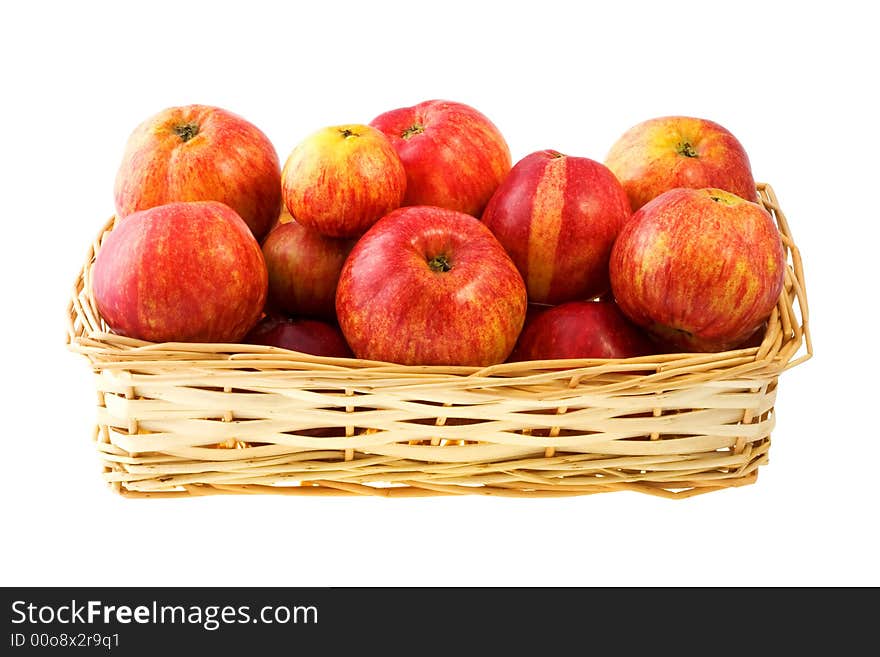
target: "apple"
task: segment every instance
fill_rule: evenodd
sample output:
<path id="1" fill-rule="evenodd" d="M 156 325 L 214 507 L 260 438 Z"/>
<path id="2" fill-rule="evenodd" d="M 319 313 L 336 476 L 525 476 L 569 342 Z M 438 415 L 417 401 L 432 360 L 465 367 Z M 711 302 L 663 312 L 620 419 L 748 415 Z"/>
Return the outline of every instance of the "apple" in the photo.
<path id="1" fill-rule="evenodd" d="M 282 171 L 282 196 L 287 209 L 298 222 L 329 237 L 350 238 L 359 236 L 381 217 L 402 204 L 406 186 L 406 175 L 402 162 L 387 138 L 378 130 L 367 125 L 350 124 L 326 127 L 313 133 L 301 141 L 290 154 Z"/>
<path id="2" fill-rule="evenodd" d="M 470 215 L 434 206 L 413 206 L 395 210 L 380 220 L 357 242 L 342 269 L 337 290 L 336 307 L 340 326 L 356 357 L 410 365 L 461 365 L 484 366 L 503 362 L 512 350 L 523 324 L 527 303 L 525 285 L 513 262 L 486 226 Z"/>
<path id="3" fill-rule="evenodd" d="M 761 347 L 764 339 L 768 325 L 765 321 L 748 337 L 742 342 L 728 346 L 728 349 L 735 350 Z M 651 336 L 655 347 L 655 353 L 662 354 L 681 352 L 681 346 L 674 344 L 664 344 L 659 338 Z"/>
<path id="4" fill-rule="evenodd" d="M 556 306 L 536 315 L 525 323 L 516 346 L 509 360 L 516 361 L 587 358 L 627 358 L 651 354 L 655 350 L 647 336 L 624 316 L 614 302 L 604 301 L 573 301 Z"/>
<path id="5" fill-rule="evenodd" d="M 299 352 L 320 356 L 345 358 L 353 355 L 340 330 L 335 324 L 319 320 L 287 317 L 274 314 L 270 314 L 260 320 L 257 324 L 245 337 L 243 342 L 250 344 L 274 346 Z"/>
<path id="6" fill-rule="evenodd" d="M 376 117 L 370 124 L 386 134 L 402 160 L 406 173 L 407 181 L 404 205 L 431 205 L 459 211 L 479 217 L 493 193 L 511 168 L 511 157 L 508 145 L 498 128 L 484 115 L 472 107 L 462 103 L 443 100 L 428 100 L 412 106 L 391 110 Z"/>
<path id="7" fill-rule="evenodd" d="M 727 350 L 747 340 L 766 320 L 777 302 L 783 285 L 785 258 L 780 235 L 769 213 L 760 206 L 720 189 L 694 189 L 680 188 L 665 192 L 641 208 L 622 229 L 613 248 L 609 267 L 613 294 L 622 311 L 633 321 L 657 337 L 660 343 L 685 351 L 711 352 Z"/>
<path id="8" fill-rule="evenodd" d="M 115 180 L 115 201 L 117 216 L 124 217 L 138 211 L 172 202 L 189 201 L 219 201 L 231 207 L 245 222 L 259 241 L 279 215 L 281 203 L 279 159 L 273 145 L 262 131 L 242 117 L 220 108 L 202 105 L 188 105 L 168 108 L 146 119 L 130 135 Z"/>
<path id="9" fill-rule="evenodd" d="M 720 188 L 750 201 L 757 201 L 757 193 L 747 153 L 736 137 L 724 127 L 707 119 L 683 116 L 666 116 L 647 120 L 630 128 L 614 143 L 604 162 L 621 182 L 627 193 L 634 211 L 662 193 L 674 188 Z"/>
<path id="10" fill-rule="evenodd" d="M 622 186 L 607 167 L 588 158 L 567 156 L 554 150 L 544 150 L 528 154 L 515 165 L 493 195 L 481 218 L 512 257 L 526 284 L 530 302 L 556 305 L 568 301 L 590 299 L 609 290 L 608 265 L 611 249 L 618 232 L 631 215 L 629 202 Z"/>
<path id="11" fill-rule="evenodd" d="M 278 223 L 264 240 L 262 247 L 268 273 L 268 299 L 272 306 L 290 315 L 331 319 L 335 319 L 335 304 L 336 286 L 344 261 L 354 244 L 353 240 L 327 237 L 293 220 L 289 213 L 283 212 Z"/>
<path id="12" fill-rule="evenodd" d="M 152 342 L 237 343 L 260 318 L 267 295 L 267 271 L 259 245 L 245 222 L 229 207 L 218 201 L 170 203 L 134 213 L 119 222 L 104 239 L 92 271 L 92 289 L 99 313 L 111 329 L 118 334 Z"/>
<path id="13" fill-rule="evenodd" d="M 766 322 L 764 322 L 746 340 L 735 347 L 737 349 L 743 349 L 756 347 L 760 347 L 763 342 L 768 327 Z"/>

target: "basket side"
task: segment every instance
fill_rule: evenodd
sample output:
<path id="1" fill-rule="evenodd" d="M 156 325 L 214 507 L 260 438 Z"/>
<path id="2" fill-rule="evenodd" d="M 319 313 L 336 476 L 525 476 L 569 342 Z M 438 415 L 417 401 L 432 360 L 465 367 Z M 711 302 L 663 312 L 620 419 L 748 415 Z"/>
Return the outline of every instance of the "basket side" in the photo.
<path id="1" fill-rule="evenodd" d="M 471 494 L 542 497 L 632 489 L 675 498 L 750 483 L 767 458 L 777 380 L 743 376 L 731 379 L 676 376 L 659 380 L 650 388 L 607 385 L 617 377 L 583 379 L 574 386 L 565 374 L 527 384 L 512 378 L 489 387 L 466 377 L 433 383 L 386 376 L 353 378 L 333 372 L 219 370 L 185 375 L 172 371 L 132 372 L 108 368 L 95 376 L 100 394 L 98 444 L 108 481 L 127 494 L 148 496 L 232 491 L 314 495 L 329 491 L 388 496 L 424 494 Z"/>
<path id="2" fill-rule="evenodd" d="M 116 221 L 115 215 L 104 224 L 89 247 L 83 265 L 74 282 L 67 308 L 67 344 L 70 349 L 88 356 L 90 352 L 96 349 L 100 350 L 109 346 L 100 339 L 109 332 L 99 313 L 91 290 L 91 273 L 97 255 L 105 237 L 114 228 Z"/>
<path id="3" fill-rule="evenodd" d="M 775 359 L 780 372 L 789 369 L 810 359 L 813 354 L 813 347 L 809 324 L 809 310 L 803 262 L 800 251 L 793 238 L 789 224 L 772 187 L 766 183 L 757 183 L 760 203 L 771 215 L 775 221 L 779 230 L 788 264 L 785 273 L 784 288 L 770 321 L 777 324 L 779 332 L 779 343 L 776 347 L 776 335 L 772 344 L 766 337 L 756 357 L 763 357 L 773 349 L 778 349 Z"/>

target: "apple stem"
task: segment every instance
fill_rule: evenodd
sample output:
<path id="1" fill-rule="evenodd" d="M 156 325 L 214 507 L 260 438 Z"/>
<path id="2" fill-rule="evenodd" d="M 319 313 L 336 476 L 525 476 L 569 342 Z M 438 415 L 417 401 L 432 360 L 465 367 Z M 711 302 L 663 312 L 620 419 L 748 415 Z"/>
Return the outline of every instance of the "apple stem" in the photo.
<path id="1" fill-rule="evenodd" d="M 342 134 L 343 138 L 348 138 L 354 136 L 360 136 L 359 134 L 347 128 L 343 129 L 341 129 L 340 132 Z"/>
<path id="2" fill-rule="evenodd" d="M 676 149 L 679 154 L 685 157 L 694 158 L 698 157 L 697 152 L 689 142 L 682 142 L 677 145 Z"/>
<path id="3" fill-rule="evenodd" d="M 197 135 L 199 132 L 199 128 L 197 124 L 193 122 L 188 122 L 186 123 L 178 124 L 173 127 L 173 130 L 176 135 L 180 137 L 183 142 L 187 142 Z"/>
<path id="4" fill-rule="evenodd" d="M 424 126 L 420 124 L 414 124 L 404 130 L 401 134 L 401 138 L 407 140 L 413 136 L 424 132 Z"/>
<path id="5" fill-rule="evenodd" d="M 448 272 L 453 268 L 446 255 L 441 254 L 428 260 L 428 265 L 433 272 Z"/>

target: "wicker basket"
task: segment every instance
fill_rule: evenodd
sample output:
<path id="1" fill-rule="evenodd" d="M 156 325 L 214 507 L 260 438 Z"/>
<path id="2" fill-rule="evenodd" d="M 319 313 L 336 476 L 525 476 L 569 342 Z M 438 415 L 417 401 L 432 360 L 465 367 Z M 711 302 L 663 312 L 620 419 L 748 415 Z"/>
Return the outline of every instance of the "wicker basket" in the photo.
<path id="1" fill-rule="evenodd" d="M 802 263 L 771 186 L 758 184 L 760 200 L 775 218 L 788 258 L 784 288 L 760 346 L 712 354 L 669 354 L 619 360 L 591 359 L 500 364 L 489 368 L 404 366 L 362 360 L 317 357 L 265 346 L 179 343 L 152 344 L 111 334 L 100 318 L 91 295 L 90 273 L 102 239 L 113 228 L 113 219 L 101 231 L 74 286 L 69 312 L 68 347 L 90 359 L 99 399 L 95 439 L 107 483 L 124 496 L 159 497 L 233 493 L 276 493 L 302 495 L 366 494 L 390 497 L 461 494 L 542 497 L 628 490 L 669 497 L 682 497 L 755 482 L 759 467 L 767 462 L 779 374 L 812 356 Z"/>

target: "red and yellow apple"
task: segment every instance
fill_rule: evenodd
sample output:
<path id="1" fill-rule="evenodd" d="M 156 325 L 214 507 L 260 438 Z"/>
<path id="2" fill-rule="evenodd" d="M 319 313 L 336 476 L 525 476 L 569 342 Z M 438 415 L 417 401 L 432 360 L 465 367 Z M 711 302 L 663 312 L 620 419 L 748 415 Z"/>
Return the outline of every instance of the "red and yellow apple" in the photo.
<path id="1" fill-rule="evenodd" d="M 264 240 L 262 249 L 268 271 L 269 289 L 268 293 L 271 306 L 293 316 L 335 319 L 335 299 L 337 282 L 344 262 L 354 244 L 354 240 L 328 237 L 293 220 L 289 213 L 283 212 L 278 223 Z"/>
<path id="2" fill-rule="evenodd" d="M 276 151 L 264 133 L 242 117 L 220 108 L 201 105 L 188 105 L 168 108 L 144 120 L 129 137 L 115 181 L 115 200 L 117 216 L 124 217 L 138 211 L 172 202 L 195 201 L 219 201 L 231 207 L 245 222 L 258 240 L 262 239 L 278 216 L 281 204 L 280 167 Z"/>
<path id="3" fill-rule="evenodd" d="M 295 351 L 319 356 L 347 358 L 353 355 L 340 330 L 335 324 L 320 320 L 288 317 L 271 314 L 263 318 L 245 337 L 243 342 L 249 344 L 274 346 Z"/>
<path id="4" fill-rule="evenodd" d="M 609 290 L 608 261 L 614 240 L 631 213 L 626 193 L 614 175 L 603 165 L 588 158 L 567 156 L 552 149 L 530 153 L 515 165 L 495 192 L 483 214 L 482 220 L 509 253 L 525 281 L 530 302 L 551 304 L 590 299 Z"/>
<path id="5" fill-rule="evenodd" d="M 396 210 L 380 220 L 357 242 L 343 267 L 337 290 L 336 307 L 340 326 L 351 348 L 359 358 L 411 365 L 461 365 L 484 366 L 502 362 L 510 355 L 523 324 L 527 303 L 525 285 L 513 262 L 489 230 L 477 219 L 467 214 L 431 206 L 413 206 Z"/>
<path id="6" fill-rule="evenodd" d="M 351 238 L 361 235 L 377 220 L 403 203 L 406 186 L 406 174 L 401 161 L 388 139 L 378 130 L 367 125 L 350 124 L 326 127 L 313 133 L 301 141 L 289 155 L 282 172 L 282 196 L 287 209 L 300 224 L 330 237 Z"/>
<path id="7" fill-rule="evenodd" d="M 610 258 L 610 275 L 613 294 L 622 311 L 633 321 L 655 335 L 661 343 L 685 351 L 723 351 L 741 344 L 763 325 L 778 300 L 784 280 L 785 259 L 781 238 L 770 214 L 760 206 L 720 189 L 694 189 L 679 188 L 663 193 L 637 211 L 619 234 Z"/>
<path id="8" fill-rule="evenodd" d="M 562 304 L 535 315 L 526 322 L 509 361 L 518 361 L 587 358 L 627 358 L 651 354 L 655 349 L 647 336 L 624 316 L 613 301 L 574 301 Z"/>
<path id="9" fill-rule="evenodd" d="M 119 222 L 103 241 L 92 272 L 92 289 L 99 313 L 112 330 L 125 336 L 153 342 L 237 343 L 260 318 L 267 295 L 267 273 L 260 247 L 247 225 L 232 209 L 221 203 L 208 201 L 170 203 L 134 213 Z"/>
<path id="10" fill-rule="evenodd" d="M 493 193 L 511 168 L 510 150 L 500 131 L 485 115 L 467 104 L 443 100 L 428 100 L 412 106 L 391 110 L 376 117 L 370 124 L 385 133 L 402 160 L 406 173 L 407 181 L 404 205 L 431 205 L 459 211 L 479 217 Z"/>
<path id="11" fill-rule="evenodd" d="M 683 116 L 665 116 L 647 120 L 630 128 L 614 143 L 604 162 L 620 181 L 627 193 L 634 212 L 661 193 L 676 188 L 720 188 L 750 201 L 757 201 L 757 193 L 748 156 L 740 141 L 724 127 L 707 119 Z"/>

